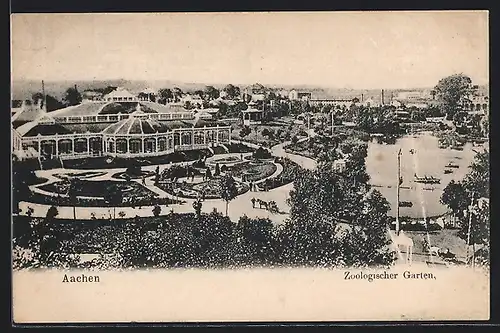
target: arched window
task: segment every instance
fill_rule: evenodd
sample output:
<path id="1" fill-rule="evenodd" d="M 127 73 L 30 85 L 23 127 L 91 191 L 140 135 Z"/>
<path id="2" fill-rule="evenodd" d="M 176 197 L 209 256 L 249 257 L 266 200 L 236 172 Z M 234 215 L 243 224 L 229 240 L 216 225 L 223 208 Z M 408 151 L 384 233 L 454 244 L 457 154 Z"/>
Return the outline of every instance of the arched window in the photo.
<path id="1" fill-rule="evenodd" d="M 204 144 L 204 133 L 202 132 L 195 132 L 194 139 L 194 144 L 195 144 L 199 145 Z"/>
<path id="2" fill-rule="evenodd" d="M 75 144 L 74 151 L 77 153 L 82 153 L 87 152 L 87 139 L 85 138 L 78 138 L 76 139 L 75 140 Z"/>
<path id="3" fill-rule="evenodd" d="M 165 137 L 162 137 L 158 138 L 158 147 L 159 151 L 163 151 L 167 150 L 166 139 Z"/>
<path id="4" fill-rule="evenodd" d="M 183 132 L 182 135 L 181 140 L 181 144 L 184 145 L 191 145 L 192 143 L 192 136 L 191 132 Z"/>
<path id="5" fill-rule="evenodd" d="M 127 140 L 122 138 L 120 139 L 116 139 L 116 152 L 119 153 L 127 153 Z"/>
<path id="6" fill-rule="evenodd" d="M 156 139 L 152 138 L 148 138 L 144 140 L 144 145 L 145 153 L 152 153 L 156 152 Z"/>
<path id="7" fill-rule="evenodd" d="M 139 139 L 131 139 L 129 142 L 130 145 L 129 149 L 130 153 L 134 154 L 141 153 L 142 151 L 142 141 Z"/>
<path id="8" fill-rule="evenodd" d="M 68 154 L 72 153 L 73 149 L 73 147 L 72 140 L 68 139 L 61 139 L 63 140 L 59 140 L 58 144 L 59 154 Z"/>

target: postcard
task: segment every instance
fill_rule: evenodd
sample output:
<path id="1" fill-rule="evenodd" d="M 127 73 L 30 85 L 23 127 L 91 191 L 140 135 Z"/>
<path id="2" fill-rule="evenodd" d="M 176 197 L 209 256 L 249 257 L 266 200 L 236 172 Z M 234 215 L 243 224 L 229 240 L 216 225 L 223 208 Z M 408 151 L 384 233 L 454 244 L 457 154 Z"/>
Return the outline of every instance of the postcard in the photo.
<path id="1" fill-rule="evenodd" d="M 11 107 L 13 323 L 126 323 L 379 321 L 488 320 L 490 316 L 489 117 L 489 46 L 488 11 L 445 11 L 337 12 L 40 13 L 11 15 L 12 102 Z"/>

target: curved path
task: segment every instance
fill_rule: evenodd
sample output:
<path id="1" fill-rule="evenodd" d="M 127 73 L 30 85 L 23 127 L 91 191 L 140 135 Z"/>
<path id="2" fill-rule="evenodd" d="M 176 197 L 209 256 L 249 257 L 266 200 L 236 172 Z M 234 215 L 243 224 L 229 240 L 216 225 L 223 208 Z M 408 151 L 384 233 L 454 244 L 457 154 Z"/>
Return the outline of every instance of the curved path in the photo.
<path id="1" fill-rule="evenodd" d="M 275 223 L 280 224 L 289 216 L 289 207 L 286 201 L 293 186 L 293 182 L 266 192 L 247 192 L 233 199 L 229 204 L 228 215 L 232 221 L 238 221 L 241 216 L 270 218 Z M 47 178 L 50 182 L 59 181 L 53 174 L 60 173 L 77 173 L 97 171 L 102 172 L 107 171 L 106 175 L 90 178 L 95 181 L 110 179 L 114 173 L 123 172 L 125 168 L 84 170 L 66 169 L 40 170 L 36 172 L 37 176 Z M 76 207 L 76 215 L 78 220 L 91 220 L 93 213 L 97 219 L 106 219 L 113 215 L 113 207 Z M 283 148 L 291 142 L 285 142 L 270 148 L 275 156 L 288 158 L 305 168 L 313 169 L 316 165 L 315 161 L 306 157 L 286 153 Z M 153 216 L 153 206 L 133 207 L 116 207 L 116 219 L 119 212 L 125 213 L 124 218 Z M 162 205 L 161 216 L 166 215 L 173 211 L 177 213 L 190 213 L 195 212 L 191 204 L 196 200 L 181 198 L 186 203 L 166 206 Z M 21 211 L 20 215 L 24 215 L 30 206 L 34 211 L 32 217 L 45 217 L 50 205 L 25 202 L 19 204 Z M 266 210 L 252 207 L 251 198 L 258 198 L 265 201 L 274 200 L 281 212 L 277 214 L 273 214 Z M 208 199 L 203 202 L 202 211 L 208 213 L 215 209 L 220 212 L 225 213 L 225 201 L 218 199 Z M 58 219 L 73 219 L 73 207 L 67 206 L 58 206 Z M 146 187 L 156 193 L 161 197 L 172 197 L 171 195 L 153 185 L 153 176 L 146 179 Z M 143 166 L 143 170 L 151 171 L 157 169 L 157 165 Z M 180 165 L 186 162 L 159 165 L 160 169 L 174 165 Z M 238 153 L 216 155 L 222 157 L 241 155 Z M 275 176 L 281 170 L 279 169 L 268 178 Z M 252 153 L 243 153 L 244 157 Z M 255 183 L 266 180 L 264 179 Z M 140 182 L 142 180 L 134 180 Z M 40 185 L 32 185 L 35 187 Z"/>

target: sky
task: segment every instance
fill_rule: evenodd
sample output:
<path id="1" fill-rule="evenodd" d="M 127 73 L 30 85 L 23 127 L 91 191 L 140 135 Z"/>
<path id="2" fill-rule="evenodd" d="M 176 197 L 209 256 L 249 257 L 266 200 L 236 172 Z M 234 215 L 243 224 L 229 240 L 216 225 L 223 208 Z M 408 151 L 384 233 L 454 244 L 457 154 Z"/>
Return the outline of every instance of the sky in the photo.
<path id="1" fill-rule="evenodd" d="M 487 84 L 489 68 L 488 15 L 486 11 L 444 11 L 440 12 L 303 12 L 247 13 L 65 14 L 12 14 L 11 19 L 11 62 L 13 79 L 54 80 L 100 80 L 117 79 L 140 80 L 167 80 L 198 83 L 227 84 L 250 84 L 258 82 L 263 84 L 314 85 L 329 87 L 358 89 L 432 87 L 443 77 L 456 73 L 466 73 L 476 84 Z"/>

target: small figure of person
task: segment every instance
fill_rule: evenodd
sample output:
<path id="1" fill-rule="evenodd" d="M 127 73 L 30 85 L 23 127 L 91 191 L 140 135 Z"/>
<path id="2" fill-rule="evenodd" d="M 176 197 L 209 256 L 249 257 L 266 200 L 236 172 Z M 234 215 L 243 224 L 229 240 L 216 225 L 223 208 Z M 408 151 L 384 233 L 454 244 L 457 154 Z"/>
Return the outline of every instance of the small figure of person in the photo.
<path id="1" fill-rule="evenodd" d="M 195 175 L 194 170 L 191 175 L 192 179 L 191 177 L 192 182 L 194 182 Z"/>
<path id="2" fill-rule="evenodd" d="M 144 174 L 142 177 L 142 184 L 145 185 L 146 185 L 146 178 Z"/>
<path id="3" fill-rule="evenodd" d="M 240 153 L 240 160 L 243 160 L 243 155 L 244 154 Z"/>
<path id="4" fill-rule="evenodd" d="M 206 193 L 206 192 L 204 189 L 202 192 L 202 201 L 205 201 Z"/>
<path id="5" fill-rule="evenodd" d="M 252 205 L 252 207 L 255 208 L 255 205 L 256 199 L 254 198 L 251 199 Z"/>
<path id="6" fill-rule="evenodd" d="M 254 189 L 254 185 L 253 182 L 250 182 L 249 186 L 250 188 L 251 193 Z"/>

